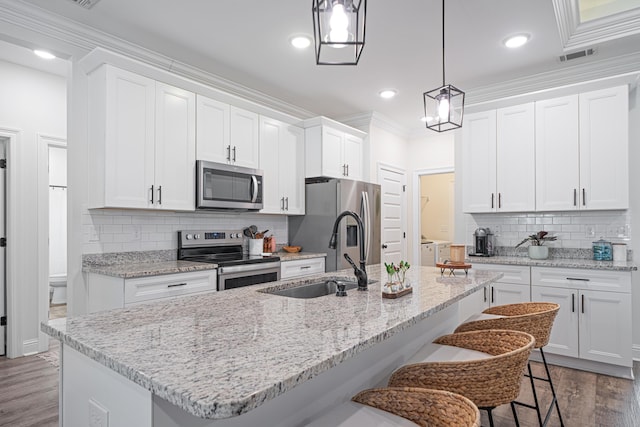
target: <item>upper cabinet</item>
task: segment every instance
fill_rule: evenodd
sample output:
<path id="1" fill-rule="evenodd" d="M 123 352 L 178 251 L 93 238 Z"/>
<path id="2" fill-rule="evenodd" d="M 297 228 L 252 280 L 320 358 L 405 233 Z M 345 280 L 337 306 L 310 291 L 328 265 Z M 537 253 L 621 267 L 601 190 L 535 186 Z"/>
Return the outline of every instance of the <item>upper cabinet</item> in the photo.
<path id="1" fill-rule="evenodd" d="M 321 176 L 337 178 L 347 178 L 353 180 L 363 180 L 363 133 L 354 129 L 351 133 L 325 124 L 326 119 L 320 118 L 320 124 L 309 127 L 305 130 L 306 177 L 316 177 Z"/>
<path id="2" fill-rule="evenodd" d="M 259 165 L 259 115 L 212 99 L 198 94 L 197 99 L 197 159 L 230 164 L 257 169 Z"/>
<path id="3" fill-rule="evenodd" d="M 536 201 L 538 211 L 628 209 L 629 180 L 628 175 L 628 95 L 626 86 L 622 86 L 543 101 L 536 103 Z"/>
<path id="4" fill-rule="evenodd" d="M 467 115 L 463 129 L 463 167 L 464 171 L 463 208 L 466 213 L 628 209 L 629 176 L 628 169 L 628 94 L 626 86 L 622 86 Z"/>
<path id="5" fill-rule="evenodd" d="M 259 212 L 278 214 L 305 214 L 304 151 L 304 130 L 277 120 L 265 117 L 260 117 L 260 162 L 264 177 L 263 192 L 263 198 L 264 208 Z"/>
<path id="6" fill-rule="evenodd" d="M 195 94 L 109 65 L 102 65 L 89 75 L 89 157 L 89 208 L 134 208 L 180 210 L 194 210 L 195 206 Z"/>
<path id="7" fill-rule="evenodd" d="M 534 109 L 533 103 L 523 105 L 467 115 L 463 129 L 463 143 L 464 185 L 463 189 L 464 211 L 469 213 L 492 212 L 517 212 L 534 210 L 535 202 Z"/>

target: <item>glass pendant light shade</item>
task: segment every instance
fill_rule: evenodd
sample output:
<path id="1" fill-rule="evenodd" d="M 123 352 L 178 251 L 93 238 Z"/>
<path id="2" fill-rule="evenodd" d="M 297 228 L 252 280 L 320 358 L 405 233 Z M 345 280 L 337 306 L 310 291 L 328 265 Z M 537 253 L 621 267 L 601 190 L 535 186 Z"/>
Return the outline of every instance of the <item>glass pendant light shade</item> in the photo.
<path id="1" fill-rule="evenodd" d="M 314 39 L 315 43 L 316 63 L 320 65 L 357 65 L 365 42 L 366 6 L 367 0 L 313 0 Z"/>
<path id="2" fill-rule="evenodd" d="M 462 126 L 464 108 L 464 101 L 465 93 L 451 85 L 444 85 L 423 94 L 424 100 L 425 117 L 426 127 L 437 132 L 441 132 L 458 128 Z"/>

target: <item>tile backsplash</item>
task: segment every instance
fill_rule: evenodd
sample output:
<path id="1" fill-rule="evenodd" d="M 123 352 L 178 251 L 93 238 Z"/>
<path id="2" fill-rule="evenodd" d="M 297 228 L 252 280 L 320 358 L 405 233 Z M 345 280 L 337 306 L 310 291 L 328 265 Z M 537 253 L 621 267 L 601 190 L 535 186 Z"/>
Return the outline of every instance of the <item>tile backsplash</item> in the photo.
<path id="1" fill-rule="evenodd" d="M 557 240 L 545 244 L 552 248 L 572 248 L 591 249 L 592 242 L 602 238 L 612 242 L 631 243 L 631 214 L 629 210 L 622 211 L 594 211 L 572 212 L 528 213 L 509 214 L 505 213 L 475 214 L 466 215 L 466 245 L 473 245 L 473 233 L 479 227 L 489 227 L 495 235 L 496 246 L 513 247 L 529 235 L 543 230 L 557 236 Z"/>
<path id="2" fill-rule="evenodd" d="M 278 244 L 288 243 L 288 224 L 286 216 L 235 212 L 226 213 L 210 212 L 180 212 L 103 209 L 85 210 L 82 216 L 83 242 L 83 254 L 93 254 L 119 252 L 177 249 L 177 231 L 182 230 L 207 229 L 232 230 L 240 230 L 254 223 L 260 231 L 268 229 L 267 235 L 274 235 Z"/>

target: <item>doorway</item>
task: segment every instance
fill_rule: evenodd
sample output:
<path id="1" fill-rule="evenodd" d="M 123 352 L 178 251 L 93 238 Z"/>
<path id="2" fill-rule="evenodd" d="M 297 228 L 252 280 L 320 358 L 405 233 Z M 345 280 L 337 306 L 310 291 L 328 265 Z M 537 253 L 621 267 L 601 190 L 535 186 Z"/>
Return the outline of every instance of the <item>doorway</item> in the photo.
<path id="1" fill-rule="evenodd" d="M 381 263 L 394 263 L 398 264 L 401 260 L 407 261 L 406 232 L 407 225 L 406 214 L 406 171 L 392 166 L 382 164 L 378 164 L 378 181 L 381 186 L 381 202 L 382 206 L 381 219 L 381 236 L 382 250 Z"/>
<path id="2" fill-rule="evenodd" d="M 48 271 L 49 297 L 49 319 L 66 317 L 67 307 L 67 156 L 66 141 L 59 139 L 41 138 L 42 143 L 46 143 L 48 147 L 48 173 L 49 183 L 48 187 L 49 225 L 48 233 L 49 237 L 48 248 L 49 267 Z"/>
<path id="3" fill-rule="evenodd" d="M 1 164 L 0 173 L 0 237 L 3 241 L 0 245 L 0 318 L 3 319 L 0 328 L 0 356 L 5 355 L 6 351 L 6 321 L 7 317 L 6 296 L 6 277 L 5 273 L 6 269 L 5 256 L 6 247 L 5 232 L 6 227 L 5 216 L 6 194 L 6 186 L 5 188 L 6 178 L 5 174 L 6 168 L 6 139 L 0 137 L 0 160 Z"/>

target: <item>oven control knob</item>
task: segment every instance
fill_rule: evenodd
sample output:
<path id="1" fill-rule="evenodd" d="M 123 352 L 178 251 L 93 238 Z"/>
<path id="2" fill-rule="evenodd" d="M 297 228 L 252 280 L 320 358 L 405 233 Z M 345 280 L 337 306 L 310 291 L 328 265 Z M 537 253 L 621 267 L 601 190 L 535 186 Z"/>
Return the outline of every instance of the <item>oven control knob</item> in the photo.
<path id="1" fill-rule="evenodd" d="M 240 234 L 238 233 L 236 233 L 235 236 L 233 236 L 231 237 L 240 238 Z"/>
<path id="2" fill-rule="evenodd" d="M 186 234 L 186 240 L 191 240 L 193 237 L 191 234 Z"/>
<path id="3" fill-rule="evenodd" d="M 196 238 L 196 240 L 201 238 L 201 235 L 200 234 L 196 234 L 192 237 L 194 237 L 195 240 Z"/>

